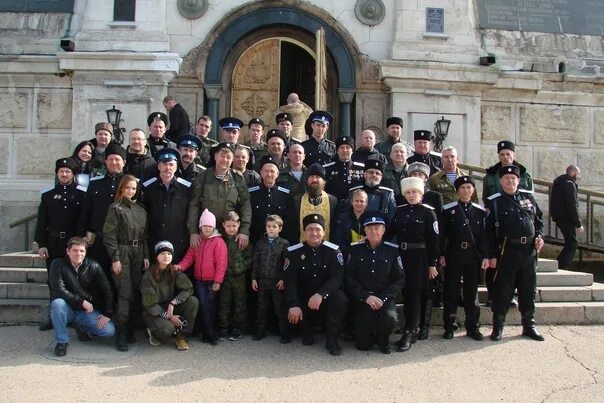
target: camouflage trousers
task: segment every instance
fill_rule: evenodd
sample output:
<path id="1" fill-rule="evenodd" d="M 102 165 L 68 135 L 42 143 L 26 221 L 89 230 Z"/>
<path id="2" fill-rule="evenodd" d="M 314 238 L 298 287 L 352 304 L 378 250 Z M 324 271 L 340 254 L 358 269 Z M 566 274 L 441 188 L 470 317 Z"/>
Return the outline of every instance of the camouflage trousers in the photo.
<path id="1" fill-rule="evenodd" d="M 224 329 L 235 328 L 242 331 L 246 325 L 246 299 L 247 289 L 246 276 L 242 274 L 237 276 L 226 276 L 220 288 L 217 317 L 218 315 L 218 325 L 220 329 Z"/>

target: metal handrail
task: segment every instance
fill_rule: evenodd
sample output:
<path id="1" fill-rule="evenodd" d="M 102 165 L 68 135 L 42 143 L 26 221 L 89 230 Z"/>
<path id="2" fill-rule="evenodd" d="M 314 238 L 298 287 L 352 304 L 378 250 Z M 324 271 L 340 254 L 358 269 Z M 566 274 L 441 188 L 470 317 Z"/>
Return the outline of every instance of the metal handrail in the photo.
<path id="1" fill-rule="evenodd" d="M 579 242 L 578 247 L 580 260 L 582 260 L 582 252 L 585 251 L 604 254 L 604 245 L 602 241 L 598 242 L 595 238 L 594 227 L 594 206 L 604 206 L 604 192 L 597 191 L 579 188 L 578 190 L 579 204 L 585 203 L 586 207 L 585 234 L 585 242 Z M 548 221 L 547 232 L 544 237 L 546 243 L 558 245 L 563 245 L 563 239 L 558 233 L 558 228 L 553 222 L 550 215 Z M 549 201 L 549 196 L 554 182 L 541 179 L 533 178 L 534 191 L 538 194 L 547 196 Z M 467 171 L 473 178 L 482 182 L 487 170 L 482 167 L 464 163 L 459 163 L 459 167 Z"/>
<path id="2" fill-rule="evenodd" d="M 24 250 L 30 250 L 31 247 L 30 242 L 30 221 L 37 219 L 38 215 L 39 214 L 35 213 L 20 219 L 14 222 L 9 224 L 9 228 L 14 228 L 23 225 L 25 226 L 24 231 Z"/>

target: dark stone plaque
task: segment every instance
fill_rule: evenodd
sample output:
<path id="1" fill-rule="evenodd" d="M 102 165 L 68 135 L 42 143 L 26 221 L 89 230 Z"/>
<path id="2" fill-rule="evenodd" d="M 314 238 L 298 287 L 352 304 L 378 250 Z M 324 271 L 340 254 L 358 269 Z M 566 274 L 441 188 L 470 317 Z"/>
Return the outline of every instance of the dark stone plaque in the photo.
<path id="1" fill-rule="evenodd" d="M 599 36 L 604 35 L 604 0 L 475 0 L 478 28 L 486 28 L 516 31 L 527 31 L 553 33 L 561 33 L 578 34 Z"/>
<path id="2" fill-rule="evenodd" d="M 444 8 L 432 8 L 428 7 L 426 10 L 426 32 L 431 33 L 444 33 Z"/>

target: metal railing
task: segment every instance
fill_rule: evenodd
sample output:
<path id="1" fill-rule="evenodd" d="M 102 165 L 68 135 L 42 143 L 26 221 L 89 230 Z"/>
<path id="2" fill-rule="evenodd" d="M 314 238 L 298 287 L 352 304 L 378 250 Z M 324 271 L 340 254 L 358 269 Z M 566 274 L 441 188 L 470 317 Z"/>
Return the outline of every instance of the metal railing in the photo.
<path id="1" fill-rule="evenodd" d="M 37 219 L 38 215 L 39 214 L 35 213 L 20 219 L 14 222 L 9 224 L 9 228 L 14 228 L 24 224 L 24 250 L 31 250 L 30 237 L 30 221 Z"/>
<path id="2" fill-rule="evenodd" d="M 579 252 L 579 260 L 583 258 L 582 252 L 585 251 L 604 254 L 604 240 L 598 239 L 595 224 L 597 224 L 594 212 L 595 207 L 604 207 L 604 192 L 600 192 L 579 188 L 578 190 L 580 211 L 585 211 L 585 216 L 584 225 L 585 233 L 580 237 L 578 246 Z M 546 243 L 557 245 L 563 245 L 564 241 L 550 215 L 547 213 L 546 230 L 544 237 Z M 535 194 L 545 196 L 546 204 L 540 203 L 542 210 L 549 205 L 549 197 L 554 182 L 533 178 L 534 190 Z M 465 171 L 476 180 L 482 183 L 484 177 L 486 173 L 486 169 L 481 167 L 469 164 L 458 164 L 461 169 Z"/>

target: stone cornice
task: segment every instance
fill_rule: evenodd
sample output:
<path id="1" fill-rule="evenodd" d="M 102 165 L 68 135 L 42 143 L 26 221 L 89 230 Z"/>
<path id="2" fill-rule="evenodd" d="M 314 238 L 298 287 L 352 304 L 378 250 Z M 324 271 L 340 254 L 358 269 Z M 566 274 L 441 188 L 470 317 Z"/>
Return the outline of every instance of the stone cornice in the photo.
<path id="1" fill-rule="evenodd" d="M 170 73 L 177 74 L 182 60 L 178 54 L 174 53 L 159 53 L 117 52 L 69 52 L 59 54 L 59 66 L 61 70 L 77 71 L 98 71 L 145 72 Z"/>

